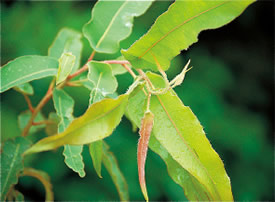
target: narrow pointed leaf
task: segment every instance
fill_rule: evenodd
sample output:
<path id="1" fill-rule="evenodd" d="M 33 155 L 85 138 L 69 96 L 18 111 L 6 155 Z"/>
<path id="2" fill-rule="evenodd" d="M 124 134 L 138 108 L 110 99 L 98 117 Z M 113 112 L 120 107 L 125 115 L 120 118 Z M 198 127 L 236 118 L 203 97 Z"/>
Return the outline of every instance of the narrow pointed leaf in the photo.
<path id="1" fill-rule="evenodd" d="M 73 120 L 73 116 L 72 114 L 74 105 L 74 101 L 65 91 L 61 90 L 55 89 L 53 93 L 54 106 L 55 106 L 56 111 L 60 118 L 61 119 L 58 126 L 58 133 L 62 133 L 68 126 L 72 121 Z M 64 149 L 63 154 L 65 158 L 65 161 L 66 165 L 74 171 L 78 173 L 80 177 L 84 177 L 85 175 L 83 158 L 82 155 L 83 145 L 64 145 Z"/>
<path id="2" fill-rule="evenodd" d="M 155 116 L 154 119 L 154 126 L 152 134 L 178 164 L 197 180 L 204 189 L 198 192 L 206 192 L 206 195 L 209 196 L 210 200 L 233 200 L 231 189 L 230 180 L 226 173 L 224 166 L 221 160 L 210 144 L 206 137 L 202 127 L 196 117 L 192 112 L 189 107 L 184 106 L 181 101 L 176 95 L 172 90 L 162 95 L 155 95 L 151 97 L 150 109 Z M 146 98 L 142 90 L 130 98 L 128 108 L 128 114 L 136 123 L 139 127 L 144 112 L 141 110 L 136 108 L 135 106 L 144 106 L 145 100 Z M 165 82 L 158 76 L 148 72 L 147 75 L 151 80 L 156 88 L 165 86 Z M 195 191 L 188 186 L 184 188 L 186 193 Z"/>
<path id="3" fill-rule="evenodd" d="M 148 201 L 148 197 L 146 185 L 145 176 L 145 163 L 147 155 L 148 145 L 151 133 L 153 127 L 154 119 L 154 114 L 153 116 L 152 112 L 145 112 L 144 116 L 141 122 L 141 127 L 139 132 L 140 136 L 140 138 L 138 144 L 138 155 L 137 153 L 138 159 L 138 168 L 139 180 L 142 192 L 146 201 Z"/>
<path id="4" fill-rule="evenodd" d="M 56 85 L 64 81 L 69 75 L 73 69 L 73 65 L 74 67 L 76 57 L 71 53 L 69 52 L 65 52 L 67 53 L 63 53 L 62 55 L 59 59 L 59 66 L 56 81 Z"/>
<path id="5" fill-rule="evenodd" d="M 90 106 L 88 110 L 80 117 L 73 120 L 66 130 L 60 134 L 45 138 L 41 140 L 31 147 L 25 154 L 27 154 L 44 151 L 51 150 L 63 145 L 67 144 L 76 145 L 88 144 L 98 140 L 100 140 L 112 134 L 113 131 L 120 122 L 124 112 L 128 99 L 128 94 L 123 94 L 125 95 L 121 95 L 116 99 L 105 99 Z"/>
<path id="6" fill-rule="evenodd" d="M 92 15 L 91 19 L 88 23 L 84 25 L 83 29 L 83 33 L 90 43 L 91 47 L 97 52 L 112 53 L 116 53 L 119 49 L 119 45 L 120 41 L 128 37 L 132 31 L 133 23 L 133 18 L 141 15 L 148 9 L 152 2 L 151 0 L 143 1 L 130 1 L 126 0 L 118 1 L 104 1 L 102 0 L 97 2 L 92 10 Z"/>
<path id="7" fill-rule="evenodd" d="M 189 1 L 181 1 L 179 0 L 172 4 L 167 11 L 159 17 L 151 28 L 141 39 L 136 42 L 126 51 L 122 52 L 125 58 L 130 61 L 134 68 L 141 69 L 149 69 L 154 71 L 158 71 L 158 69 L 154 59 L 156 57 L 164 71 L 168 69 L 170 65 L 170 61 L 183 50 L 185 50 L 192 44 L 198 41 L 198 34 L 204 30 L 218 28 L 232 21 L 242 13 L 248 5 L 255 1 L 254 0 L 234 1 L 229 0 L 227 1 L 207 1 L 203 0 Z"/>
<path id="8" fill-rule="evenodd" d="M 48 51 L 48 55 L 57 59 L 59 59 L 63 53 L 70 52 L 76 57 L 75 63 L 72 72 L 74 72 L 78 69 L 80 65 L 81 53 L 83 47 L 81 39 L 82 38 L 82 34 L 76 31 L 66 28 L 62 28 L 59 32 L 53 43 L 50 47 Z"/>
<path id="9" fill-rule="evenodd" d="M 3 150 L 1 153 L 1 201 L 4 201 L 7 194 L 12 185 L 17 184 L 19 175 L 22 170 L 23 172 L 23 159 L 22 155 L 25 150 L 30 146 L 30 142 L 24 138 L 22 137 L 18 137 L 13 141 L 14 140 L 9 140 L 4 143 Z"/>
<path id="10" fill-rule="evenodd" d="M 52 76 L 56 75 L 58 66 L 58 61 L 54 58 L 46 56 L 22 56 L 22 57 L 15 58 L 17 59 L 11 61 L 2 67 L 0 68 L 1 82 L 1 86 L 0 91 L 1 93 L 11 88 L 28 82 L 33 80 L 40 79 L 45 77 Z"/>
<path id="11" fill-rule="evenodd" d="M 99 62 L 92 61 L 88 63 L 89 68 L 88 79 L 94 84 L 96 92 L 99 91 L 103 96 L 107 96 L 105 95 L 113 93 L 116 91 L 118 85 L 117 82 L 116 78 L 113 76 L 111 66 L 108 64 L 103 63 Z"/>
<path id="12" fill-rule="evenodd" d="M 103 152 L 102 148 L 103 150 L 102 144 L 102 140 L 99 140 L 94 142 L 89 145 L 89 149 L 90 155 L 92 159 L 95 170 L 97 174 L 101 179 L 102 177 L 101 173 L 102 161 Z"/>
<path id="13" fill-rule="evenodd" d="M 52 201 L 54 200 L 54 196 L 52 188 L 52 184 L 51 184 L 49 175 L 46 172 L 38 170 L 31 168 L 25 168 L 23 172 L 22 176 L 30 176 L 35 178 L 39 180 L 43 185 L 45 189 L 46 194 L 45 201 Z"/>
<path id="14" fill-rule="evenodd" d="M 25 83 L 14 87 L 15 90 L 21 93 L 28 95 L 33 95 L 34 91 L 33 92 L 33 88 L 30 83 Z"/>
<path id="15" fill-rule="evenodd" d="M 120 200 L 123 201 L 128 201 L 129 199 L 128 186 L 124 176 L 119 167 L 118 163 L 114 154 L 109 151 L 108 150 L 108 146 L 104 141 L 103 148 L 103 163 L 110 175 L 114 183 L 119 194 Z"/>

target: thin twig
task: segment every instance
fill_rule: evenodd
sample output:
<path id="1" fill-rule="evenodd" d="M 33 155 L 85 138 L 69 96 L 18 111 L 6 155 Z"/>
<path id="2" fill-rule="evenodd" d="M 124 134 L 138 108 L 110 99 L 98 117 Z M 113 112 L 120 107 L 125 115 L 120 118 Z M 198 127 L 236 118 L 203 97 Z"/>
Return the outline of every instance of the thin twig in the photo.
<path id="1" fill-rule="evenodd" d="M 47 120 L 43 120 L 45 121 L 33 122 L 32 123 L 33 126 L 39 125 L 43 125 L 46 124 L 44 125 L 51 124 L 55 123 L 55 122 Z"/>
<path id="2" fill-rule="evenodd" d="M 132 70 L 127 64 L 122 64 L 122 65 L 131 75 L 134 79 L 137 77 L 136 75 Z"/>
<path id="3" fill-rule="evenodd" d="M 111 64 L 130 64 L 130 62 L 126 60 L 106 60 L 101 62 L 104 62 L 102 63 Z"/>
<path id="4" fill-rule="evenodd" d="M 33 107 L 30 99 L 27 95 L 23 93 L 23 95 L 27 103 L 28 107 L 32 114 L 34 112 L 34 108 Z"/>

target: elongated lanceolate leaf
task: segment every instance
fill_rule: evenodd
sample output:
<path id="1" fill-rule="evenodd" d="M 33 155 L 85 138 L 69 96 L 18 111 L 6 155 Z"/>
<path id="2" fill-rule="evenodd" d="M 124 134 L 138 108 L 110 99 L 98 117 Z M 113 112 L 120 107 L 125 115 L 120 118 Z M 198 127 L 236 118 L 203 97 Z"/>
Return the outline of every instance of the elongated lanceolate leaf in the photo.
<path id="1" fill-rule="evenodd" d="M 58 66 L 58 61 L 54 58 L 46 56 L 23 56 L 11 61 L 2 67 L 1 67 L 0 71 L 1 79 L 1 87 L 0 91 L 1 93 L 15 86 L 20 85 L 33 80 L 40 79 L 45 77 L 52 76 L 56 75 Z"/>
<path id="2" fill-rule="evenodd" d="M 158 60 L 164 71 L 169 68 L 171 59 L 180 53 L 181 50 L 185 50 L 192 44 L 198 41 L 198 34 L 202 31 L 208 29 L 213 29 L 218 28 L 230 22 L 242 13 L 248 5 L 255 1 L 254 0 L 232 1 L 208 1 L 204 0 L 188 1 L 189 0 L 183 1 L 179 0 L 172 4 L 167 11 L 158 18 L 150 30 L 141 39 L 136 42 L 126 51 L 122 51 L 122 53 L 127 60 L 131 62 L 132 66 L 139 69 L 149 69 L 154 71 L 158 70 L 154 57 Z"/>
<path id="3" fill-rule="evenodd" d="M 76 31 L 66 28 L 64 28 L 60 30 L 51 46 L 50 47 L 48 51 L 48 55 L 57 59 L 59 59 L 63 53 L 70 52 L 75 56 L 76 56 L 76 58 L 74 66 L 72 70 L 72 72 L 74 72 L 78 69 L 80 65 L 81 53 L 83 47 L 81 39 L 82 38 L 82 34 Z"/>
<path id="4" fill-rule="evenodd" d="M 23 172 L 22 176 L 30 176 L 35 178 L 39 180 L 43 185 L 45 189 L 46 194 L 45 201 L 52 201 L 54 200 L 54 196 L 51 183 L 50 181 L 50 177 L 49 176 L 46 172 L 38 170 L 31 168 L 25 168 Z"/>
<path id="5" fill-rule="evenodd" d="M 74 101 L 65 91 L 61 90 L 55 89 L 53 93 L 53 98 L 55 109 L 61 120 L 58 126 L 58 133 L 62 133 L 68 126 L 72 121 L 73 120 L 73 116 L 72 114 L 74 105 Z M 64 149 L 63 154 L 65 158 L 65 161 L 66 165 L 74 171 L 78 173 L 80 177 L 84 177 L 85 175 L 83 158 L 82 155 L 83 145 L 64 145 Z"/>
<path id="6" fill-rule="evenodd" d="M 28 95 L 33 95 L 34 91 L 33 92 L 33 88 L 30 83 L 25 83 L 14 87 L 15 90 L 21 93 Z"/>
<path id="7" fill-rule="evenodd" d="M 139 133 L 140 134 L 140 138 L 138 144 L 138 155 L 137 153 L 138 159 L 138 168 L 139 180 L 142 192 L 146 201 L 148 201 L 148 197 L 146 185 L 145 176 L 145 165 L 147 154 L 148 146 L 151 133 L 153 127 L 154 119 L 154 115 L 149 111 L 150 112 L 145 112 L 144 116 L 141 122 L 141 125 Z"/>
<path id="8" fill-rule="evenodd" d="M 129 199 L 128 186 L 126 182 L 125 178 L 119 167 L 118 163 L 114 154 L 108 151 L 108 146 L 104 141 L 103 144 L 103 163 L 110 175 L 114 183 L 119 194 L 120 200 L 123 201 L 128 201 Z"/>
<path id="9" fill-rule="evenodd" d="M 3 150 L 1 154 L 1 201 L 4 201 L 7 193 L 8 193 L 8 191 L 12 185 L 17 184 L 19 175 L 22 170 L 23 172 L 23 160 L 22 155 L 25 150 L 30 146 L 30 142 L 24 138 L 22 137 L 17 137 L 14 141 L 10 140 L 6 141 L 4 144 Z"/>
<path id="10" fill-rule="evenodd" d="M 155 116 L 154 119 L 153 135 L 176 162 L 200 183 L 204 190 L 199 190 L 199 192 L 206 192 L 205 196 L 209 197 L 209 200 L 233 200 L 231 189 L 230 181 L 227 175 L 222 162 L 218 155 L 214 150 L 206 137 L 202 127 L 196 117 L 192 112 L 189 107 L 184 106 L 172 89 L 165 94 L 161 95 L 155 95 L 151 97 L 150 109 Z M 141 108 L 144 104 L 146 98 L 142 90 L 130 98 L 128 108 L 128 114 L 136 123 L 139 127 L 144 112 Z M 160 88 L 165 86 L 165 82 L 158 76 L 148 72 L 147 75 L 153 83 L 156 88 Z M 185 187 L 185 192 L 192 192 L 195 190 L 187 190 L 191 187 Z M 141 106 L 137 109 L 135 106 Z"/>
<path id="11" fill-rule="evenodd" d="M 133 18 L 141 15 L 148 9 L 152 2 L 152 0 L 142 1 L 132 1 L 128 0 L 116 1 L 98 1 L 92 10 L 92 15 L 91 19 L 88 23 L 84 25 L 83 29 L 83 33 L 90 43 L 91 47 L 98 52 L 111 53 L 116 53 L 119 49 L 119 45 L 120 41 L 128 37 L 132 31 L 133 23 Z"/>
<path id="12" fill-rule="evenodd" d="M 63 145 L 69 144 L 74 145 L 78 145 L 87 144 L 95 141 L 100 140 L 110 135 L 118 124 L 119 124 L 124 113 L 125 109 L 128 99 L 129 94 L 125 94 L 120 96 L 116 99 L 105 99 L 90 106 L 86 112 L 80 117 L 72 121 L 72 122 L 65 131 L 59 134 L 49 137 L 43 139 L 38 142 L 29 149 L 29 150 L 24 153 L 27 154 L 44 151 L 51 150 Z"/>
<path id="13" fill-rule="evenodd" d="M 89 145 L 89 149 L 90 155 L 92 159 L 95 170 L 97 174 L 100 178 L 102 178 L 101 173 L 102 162 L 103 150 L 102 143 L 103 143 L 102 141 L 104 140 L 99 140 L 94 142 Z"/>
<path id="14" fill-rule="evenodd" d="M 67 53 L 63 53 L 61 57 L 59 59 L 59 66 L 56 80 L 56 84 L 58 84 L 64 81 L 71 72 L 75 63 L 75 61 L 76 57 L 69 52 L 65 52 Z"/>

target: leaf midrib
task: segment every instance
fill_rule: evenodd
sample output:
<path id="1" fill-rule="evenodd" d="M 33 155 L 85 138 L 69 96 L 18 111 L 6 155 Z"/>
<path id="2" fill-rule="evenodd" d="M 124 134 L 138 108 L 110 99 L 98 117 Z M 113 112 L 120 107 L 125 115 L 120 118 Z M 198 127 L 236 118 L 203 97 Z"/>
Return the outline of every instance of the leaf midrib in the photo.
<path id="1" fill-rule="evenodd" d="M 168 118 L 172 124 L 183 141 L 183 142 L 186 146 L 187 148 L 193 155 L 196 160 L 199 161 L 202 166 L 202 168 L 203 168 L 210 179 L 218 196 L 221 198 L 219 193 L 217 189 L 216 188 L 214 181 L 207 171 L 207 170 L 204 165 L 203 165 L 195 154 L 190 147 L 186 142 L 184 138 L 183 137 L 183 136 L 177 127 L 175 123 L 172 119 L 166 108 L 163 103 L 160 97 L 158 96 L 160 95 L 156 95 L 156 96 L 158 100 L 168 117 Z M 201 184 L 209 191 L 209 195 L 210 194 L 212 198 L 214 198 L 212 194 L 204 184 Z M 190 174 L 193 176 L 191 173 Z M 194 177 L 196 178 L 195 175 Z"/>
<path id="2" fill-rule="evenodd" d="M 101 44 L 105 37 L 108 33 L 117 17 L 121 11 L 125 6 L 128 2 L 127 0 L 126 0 L 117 11 L 107 27 L 103 34 L 99 40 L 96 46 L 97 49 Z"/>
<path id="3" fill-rule="evenodd" d="M 3 191 L 4 191 L 8 181 L 10 175 L 12 170 L 12 168 L 15 162 L 16 157 L 18 156 L 18 152 L 20 145 L 17 145 L 15 151 L 14 156 L 10 165 L 10 168 L 7 176 L 3 186 L 2 187 L 2 193 L 1 194 L 3 198 L 4 196 L 3 195 Z"/>
<path id="4" fill-rule="evenodd" d="M 168 36 L 169 36 L 169 34 L 180 28 L 185 24 L 202 15 L 207 12 L 219 7 L 225 4 L 226 3 L 230 2 L 229 1 L 225 1 L 227 2 L 224 2 L 208 9 L 190 18 L 186 20 L 180 24 L 176 26 L 164 35 L 158 40 L 154 43 L 146 50 L 139 56 L 138 57 L 139 59 L 143 57 L 145 55 L 154 47 L 160 42 Z"/>

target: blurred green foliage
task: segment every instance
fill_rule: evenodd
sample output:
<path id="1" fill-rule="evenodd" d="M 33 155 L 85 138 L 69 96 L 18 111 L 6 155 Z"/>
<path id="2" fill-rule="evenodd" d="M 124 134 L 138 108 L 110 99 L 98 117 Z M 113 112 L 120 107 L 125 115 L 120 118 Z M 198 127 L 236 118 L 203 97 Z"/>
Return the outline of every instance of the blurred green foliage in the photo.
<path id="1" fill-rule="evenodd" d="M 238 19 L 221 29 L 206 31 L 200 34 L 198 43 L 194 44 L 188 51 L 184 51 L 174 59 L 168 73 L 170 79 L 179 73 L 189 58 L 191 58 L 191 64 L 194 68 L 188 73 L 183 84 L 175 89 L 185 105 L 189 106 L 198 117 L 205 129 L 207 135 L 215 149 L 224 161 L 225 167 L 231 179 L 234 198 L 238 201 L 249 200 L 273 200 L 274 181 L 273 174 L 273 134 L 274 130 L 273 109 L 273 73 L 274 21 L 271 2 L 257 2 L 248 8 Z M 82 27 L 90 18 L 91 8 L 95 2 L 36 2 L 24 1 L 26 2 L 1 3 L 2 42 L 1 53 L 1 66 L 10 60 L 23 55 L 47 55 L 47 49 L 50 45 L 61 28 L 66 27 L 81 31 Z M 106 169 L 102 170 L 102 179 L 98 178 L 94 171 L 88 148 L 85 146 L 83 154 L 87 176 L 82 179 L 65 165 L 61 148 L 54 152 L 45 152 L 27 157 L 24 164 L 45 171 L 50 175 L 53 185 L 56 200 L 119 200 L 118 194 Z M 131 123 L 125 118 L 111 137 L 106 138 L 112 152 L 116 155 L 121 169 L 125 176 L 129 186 L 131 200 L 143 200 L 138 181 L 136 152 L 138 138 L 138 134 L 132 131 Z M 149 150 L 146 167 L 147 187 L 151 200 L 185 200 L 182 189 L 171 180 L 167 173 L 165 165 L 157 155 Z M 22 96 L 14 90 L 10 90 L 1 95 L 1 143 L 8 138 L 20 135 L 17 117 L 21 112 L 28 108 Z M 127 48 L 136 40 L 145 33 L 159 15 L 166 10 L 171 2 L 156 1 L 146 14 L 136 19 L 134 29 L 130 37 L 121 43 L 123 48 Z M 17 188 L 25 195 L 25 199 L 35 201 L 44 199 L 44 190 L 37 180 L 27 177 L 21 177 Z M 79 116 L 88 108 L 89 92 L 86 88 L 64 88 L 76 101 L 74 116 Z M 35 94 L 31 99 L 33 103 L 37 104 L 46 91 L 51 79 L 48 78 L 31 82 L 34 88 Z M 118 93 L 124 93 L 133 79 L 127 74 L 117 76 L 119 83 Z M 82 64 L 84 64 L 91 52 L 88 41 L 83 38 L 84 48 L 82 56 Z M 113 59 L 120 55 L 118 53 L 112 55 L 96 54 L 95 59 Z M 45 118 L 54 109 L 51 101 L 43 110 Z M 35 141 L 44 136 L 45 132 L 41 131 L 29 137 Z"/>

